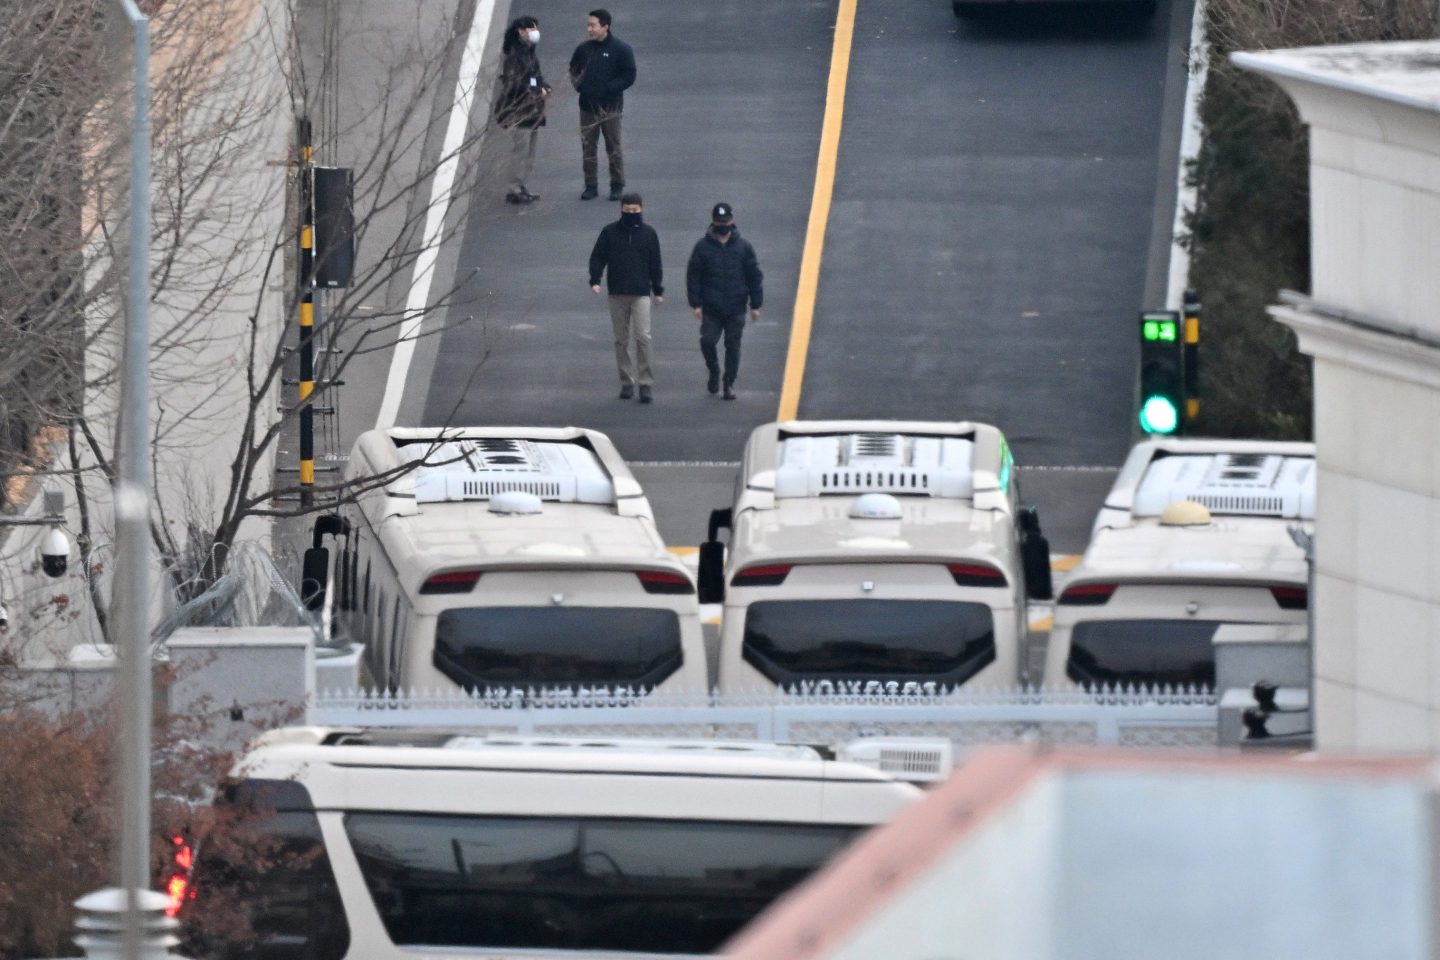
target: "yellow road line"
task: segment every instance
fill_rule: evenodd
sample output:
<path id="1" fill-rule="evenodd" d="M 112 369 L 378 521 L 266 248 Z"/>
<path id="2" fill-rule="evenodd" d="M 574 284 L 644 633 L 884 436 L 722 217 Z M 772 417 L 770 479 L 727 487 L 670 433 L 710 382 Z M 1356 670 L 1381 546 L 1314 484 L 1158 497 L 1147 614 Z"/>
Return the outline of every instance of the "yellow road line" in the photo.
<path id="1" fill-rule="evenodd" d="M 1052 571 L 1063 572 L 1067 572 L 1073 569 L 1080 561 L 1082 555 L 1063 555 L 1061 556 L 1052 557 L 1051 566 Z"/>
<path id="2" fill-rule="evenodd" d="M 698 554 L 699 546 L 669 546 L 668 551 L 677 556 L 683 557 Z"/>
<path id="3" fill-rule="evenodd" d="M 825 236 L 833 190 L 857 0 L 840 0 L 837 12 L 830 70 L 810 215 L 805 238 L 778 415 L 779 421 L 794 419 L 797 415 L 811 331 Z"/>
<path id="4" fill-rule="evenodd" d="M 1032 632 L 1050 632 L 1053 627 L 1053 616 L 1048 615 L 1029 623 L 1029 630 Z"/>

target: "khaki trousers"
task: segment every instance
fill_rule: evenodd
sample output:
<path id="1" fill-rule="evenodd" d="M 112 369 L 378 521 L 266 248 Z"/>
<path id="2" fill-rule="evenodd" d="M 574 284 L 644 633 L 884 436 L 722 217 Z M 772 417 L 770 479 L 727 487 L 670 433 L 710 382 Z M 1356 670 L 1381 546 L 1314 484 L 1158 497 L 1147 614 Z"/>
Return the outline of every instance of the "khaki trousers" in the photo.
<path id="1" fill-rule="evenodd" d="M 609 295 L 608 302 L 614 334 L 615 353 L 621 385 L 639 384 L 647 386 L 653 384 L 651 334 L 651 296 Z M 634 357 L 632 362 L 631 347 L 632 340 L 634 344 Z"/>

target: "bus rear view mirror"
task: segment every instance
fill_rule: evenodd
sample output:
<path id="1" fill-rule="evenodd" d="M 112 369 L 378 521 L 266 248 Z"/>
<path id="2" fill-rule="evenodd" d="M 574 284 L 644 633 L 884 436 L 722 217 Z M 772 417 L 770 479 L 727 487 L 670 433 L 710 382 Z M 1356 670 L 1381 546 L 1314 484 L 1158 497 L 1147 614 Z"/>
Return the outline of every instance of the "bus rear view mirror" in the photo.
<path id="1" fill-rule="evenodd" d="M 303 558 L 300 597 L 306 608 L 313 611 L 323 607 L 326 595 L 326 584 L 328 579 L 329 559 L 328 549 L 321 547 L 313 547 L 306 550 Z"/>
<path id="2" fill-rule="evenodd" d="M 712 539 L 701 544 L 699 551 L 699 564 L 697 590 L 699 603 L 723 603 L 725 591 L 724 571 L 725 545 L 720 541 Z"/>
<path id="3" fill-rule="evenodd" d="M 1024 572 L 1027 598 L 1035 600 L 1045 600 L 1053 598 L 1053 589 L 1048 540 L 1041 531 L 1038 512 L 1034 506 L 1021 508 L 1019 516 L 1021 558 Z"/>

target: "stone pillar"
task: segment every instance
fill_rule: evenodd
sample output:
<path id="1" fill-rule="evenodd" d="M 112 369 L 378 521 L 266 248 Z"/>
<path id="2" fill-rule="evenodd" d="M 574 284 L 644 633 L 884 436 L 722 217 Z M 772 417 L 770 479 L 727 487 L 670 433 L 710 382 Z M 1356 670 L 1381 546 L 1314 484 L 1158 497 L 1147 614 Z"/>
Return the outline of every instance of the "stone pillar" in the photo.
<path id="1" fill-rule="evenodd" d="M 1435 751 L 1440 748 L 1440 308 L 1440 42 L 1424 41 L 1237 53 L 1235 63 L 1273 78 L 1294 101 L 1310 130 L 1312 295 L 1284 294 L 1270 313 L 1297 333 L 1301 350 L 1315 359 L 1315 430 L 1318 460 L 1314 658 L 1318 746 L 1325 750 Z"/>

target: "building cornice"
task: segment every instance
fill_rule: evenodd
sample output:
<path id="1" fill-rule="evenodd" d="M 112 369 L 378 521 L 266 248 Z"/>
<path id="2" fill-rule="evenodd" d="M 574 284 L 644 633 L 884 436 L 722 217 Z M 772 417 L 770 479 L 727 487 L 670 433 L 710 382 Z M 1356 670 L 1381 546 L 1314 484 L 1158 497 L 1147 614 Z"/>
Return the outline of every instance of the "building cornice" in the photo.
<path id="1" fill-rule="evenodd" d="M 1296 332 L 1301 351 L 1316 358 L 1440 389 L 1440 339 L 1421 329 L 1363 316 L 1341 308 L 1319 303 L 1304 295 L 1289 291 L 1281 291 L 1281 303 L 1268 308 L 1269 314 Z"/>

